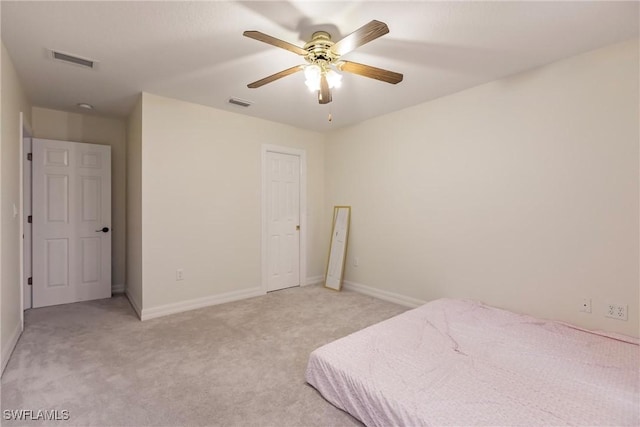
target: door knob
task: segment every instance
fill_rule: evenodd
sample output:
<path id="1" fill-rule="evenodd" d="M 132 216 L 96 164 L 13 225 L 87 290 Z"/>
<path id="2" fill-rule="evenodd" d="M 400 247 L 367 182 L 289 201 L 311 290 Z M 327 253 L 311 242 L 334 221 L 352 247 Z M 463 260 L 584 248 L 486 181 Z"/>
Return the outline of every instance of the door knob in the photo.
<path id="1" fill-rule="evenodd" d="M 108 227 L 104 227 L 101 229 L 95 231 L 97 232 L 101 232 L 105 233 L 109 232 L 109 228 Z"/>

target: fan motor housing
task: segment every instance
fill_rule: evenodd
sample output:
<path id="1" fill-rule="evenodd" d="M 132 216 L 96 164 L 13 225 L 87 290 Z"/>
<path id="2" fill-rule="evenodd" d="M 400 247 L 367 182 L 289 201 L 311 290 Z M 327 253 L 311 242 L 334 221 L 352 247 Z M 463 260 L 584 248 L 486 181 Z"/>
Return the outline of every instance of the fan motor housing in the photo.
<path id="1" fill-rule="evenodd" d="M 307 56 L 305 58 L 309 63 L 313 63 L 321 61 L 328 63 L 335 61 L 339 56 L 330 50 L 334 44 L 329 33 L 322 31 L 313 33 L 311 41 L 305 44 L 303 48 L 308 52 Z"/>

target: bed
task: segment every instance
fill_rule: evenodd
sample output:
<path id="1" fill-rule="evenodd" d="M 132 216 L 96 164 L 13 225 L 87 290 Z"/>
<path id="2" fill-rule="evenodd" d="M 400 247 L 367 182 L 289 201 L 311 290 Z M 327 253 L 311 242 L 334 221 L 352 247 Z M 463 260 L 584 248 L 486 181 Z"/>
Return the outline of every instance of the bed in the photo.
<path id="1" fill-rule="evenodd" d="M 518 314 L 466 300 L 440 299 L 367 328 L 321 347 L 310 353 L 305 379 L 329 402 L 370 426 L 485 425 L 640 425 L 640 359 L 638 339 L 583 330 L 564 324 Z"/>

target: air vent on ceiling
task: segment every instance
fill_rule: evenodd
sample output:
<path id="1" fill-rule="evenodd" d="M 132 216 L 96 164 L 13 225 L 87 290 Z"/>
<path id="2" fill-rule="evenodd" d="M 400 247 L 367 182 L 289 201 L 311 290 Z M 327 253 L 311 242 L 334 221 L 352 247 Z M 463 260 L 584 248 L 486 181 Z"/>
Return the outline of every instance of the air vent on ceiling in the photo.
<path id="1" fill-rule="evenodd" d="M 52 55 L 54 59 L 65 62 L 93 69 L 96 63 L 96 61 L 83 58 L 69 54 L 53 50 L 51 50 Z"/>
<path id="2" fill-rule="evenodd" d="M 253 102 L 237 98 L 230 98 L 228 101 L 229 103 L 244 107 L 249 107 L 252 103 Z"/>

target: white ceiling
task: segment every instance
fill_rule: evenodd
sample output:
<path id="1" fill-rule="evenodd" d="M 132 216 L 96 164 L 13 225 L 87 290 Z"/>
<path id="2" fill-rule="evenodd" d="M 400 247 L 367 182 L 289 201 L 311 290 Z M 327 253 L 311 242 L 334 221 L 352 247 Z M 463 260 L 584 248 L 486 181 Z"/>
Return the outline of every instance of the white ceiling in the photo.
<path id="1" fill-rule="evenodd" d="M 129 114 L 138 93 L 144 91 L 319 131 L 345 126 L 593 49 L 638 36 L 639 2 L 436 2 L 360 1 L 343 2 L 273 1 L 149 2 L 1 2 L 1 34 L 33 105 L 71 111 L 80 101 L 95 105 L 95 114 L 125 117 Z M 307 91 L 301 72 L 257 89 L 247 89 L 246 84 L 302 62 L 296 54 L 241 36 L 244 30 L 257 30 L 301 46 L 316 29 L 327 29 L 336 41 L 374 18 L 387 23 L 390 33 L 348 54 L 343 58 L 403 73 L 405 80 L 396 86 L 345 73 L 342 88 L 333 91 L 333 103 L 319 106 L 316 96 Z M 52 60 L 46 49 L 54 49 L 99 61 L 96 71 Z M 227 104 L 231 96 L 254 102 L 249 109 Z M 333 123 L 326 119 L 331 111 Z"/>

